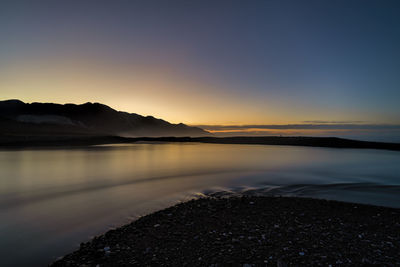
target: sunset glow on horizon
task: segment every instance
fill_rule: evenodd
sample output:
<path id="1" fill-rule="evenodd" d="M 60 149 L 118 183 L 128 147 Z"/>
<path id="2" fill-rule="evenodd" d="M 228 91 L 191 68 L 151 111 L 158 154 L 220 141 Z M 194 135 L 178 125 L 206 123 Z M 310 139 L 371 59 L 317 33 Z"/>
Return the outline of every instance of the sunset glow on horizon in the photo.
<path id="1" fill-rule="evenodd" d="M 235 1 L 182 4 L 179 0 L 166 3 L 118 1 L 113 3 L 102 1 L 62 1 L 55 6 L 49 1 L 40 1 L 33 4 L 19 5 L 11 2 L 2 4 L 0 15 L 0 32 L 7 37 L 0 46 L 0 99 L 19 99 L 26 102 L 82 103 L 99 102 L 118 110 L 161 118 L 174 123 L 182 122 L 193 125 L 293 124 L 315 120 L 338 121 L 361 121 L 372 124 L 400 124 L 399 96 L 399 29 L 400 21 L 395 8 L 379 5 L 377 1 L 362 5 L 341 0 L 325 6 L 311 0 L 307 8 L 295 1 L 288 5 L 280 5 L 275 1 L 250 3 L 244 7 Z M 319 26 L 313 22 L 319 18 Z"/>

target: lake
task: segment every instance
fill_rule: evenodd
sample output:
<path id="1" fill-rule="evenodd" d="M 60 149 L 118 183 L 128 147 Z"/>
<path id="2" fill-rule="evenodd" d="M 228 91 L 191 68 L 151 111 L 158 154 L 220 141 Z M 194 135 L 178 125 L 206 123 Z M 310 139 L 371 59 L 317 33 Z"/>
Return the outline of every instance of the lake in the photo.
<path id="1" fill-rule="evenodd" d="M 240 193 L 251 194 L 308 196 L 396 207 L 400 207 L 400 152 L 379 150 L 338 149 L 280 146 L 179 143 L 113 145 L 66 149 L 0 150 L 0 266 L 44 266 L 61 256 L 78 248 L 80 242 L 88 241 L 92 237 L 144 215 L 185 200 L 207 194 L 219 195 Z"/>

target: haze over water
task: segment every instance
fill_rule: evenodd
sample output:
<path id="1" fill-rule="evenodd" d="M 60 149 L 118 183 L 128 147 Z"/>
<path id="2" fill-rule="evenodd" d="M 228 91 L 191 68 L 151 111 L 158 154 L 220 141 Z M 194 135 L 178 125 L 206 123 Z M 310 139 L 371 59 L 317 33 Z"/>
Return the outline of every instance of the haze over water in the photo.
<path id="1" fill-rule="evenodd" d="M 0 220 L 0 251 L 3 266 L 23 264 L 33 266 L 42 266 L 75 249 L 80 243 L 111 228 L 124 224 L 141 215 L 167 207 L 179 201 L 194 197 L 198 194 L 223 191 L 248 193 L 307 196 L 350 201 L 396 207 L 400 207 L 400 152 L 379 150 L 336 149 L 281 146 L 206 144 L 186 143 L 178 144 L 153 144 L 114 145 L 71 149 L 0 150 Z"/>

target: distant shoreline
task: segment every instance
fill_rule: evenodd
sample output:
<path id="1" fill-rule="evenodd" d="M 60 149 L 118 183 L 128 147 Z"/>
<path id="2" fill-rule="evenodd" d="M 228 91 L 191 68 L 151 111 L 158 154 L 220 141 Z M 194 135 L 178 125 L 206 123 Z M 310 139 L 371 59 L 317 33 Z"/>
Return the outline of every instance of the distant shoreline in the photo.
<path id="1" fill-rule="evenodd" d="M 246 137 L 131 137 L 109 136 L 26 136 L 0 135 L 0 149 L 15 148 L 57 147 L 67 147 L 86 146 L 110 144 L 125 144 L 141 142 L 174 142 L 178 143 L 185 142 L 210 143 L 217 144 L 246 144 L 265 145 L 298 146 L 315 147 L 338 148 L 373 149 L 400 151 L 400 143 L 375 142 L 354 140 L 332 137 L 282 137 L 278 136 Z"/>

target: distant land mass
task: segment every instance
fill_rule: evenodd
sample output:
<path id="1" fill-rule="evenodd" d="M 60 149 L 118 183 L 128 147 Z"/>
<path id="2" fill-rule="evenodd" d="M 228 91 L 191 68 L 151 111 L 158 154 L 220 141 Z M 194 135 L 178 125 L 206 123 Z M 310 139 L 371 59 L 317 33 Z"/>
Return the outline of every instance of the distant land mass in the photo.
<path id="1" fill-rule="evenodd" d="M 15 136 L 80 136 L 84 135 L 97 136 L 113 135 L 120 136 L 144 136 L 148 137 L 167 136 L 206 136 L 210 133 L 198 127 L 191 127 L 181 123 L 177 124 L 173 124 L 161 119 L 158 119 L 151 116 L 143 116 L 133 113 L 129 113 L 115 110 L 106 105 L 100 103 L 70 104 L 40 103 L 25 103 L 19 100 L 6 100 L 0 102 L 0 135 Z"/>
<path id="2" fill-rule="evenodd" d="M 87 103 L 83 104 L 25 103 L 19 100 L 0 101 L 0 148 L 27 147 L 60 147 L 83 146 L 110 144 L 124 144 L 140 142 L 188 142 L 228 144 L 275 145 L 306 146 L 317 147 L 345 148 L 382 149 L 400 151 L 400 143 L 367 142 L 333 137 L 297 137 L 261 136 L 213 137 L 209 132 L 197 127 L 191 127 L 184 124 L 172 124 L 166 121 L 149 116 L 145 117 L 137 114 L 117 111 L 103 104 L 97 103 Z"/>
<path id="3" fill-rule="evenodd" d="M 374 149 L 378 149 L 400 151 L 400 143 L 371 142 L 331 137 L 291 137 L 269 136 L 223 137 L 132 137 L 110 136 L 55 136 L 51 137 L 35 136 L 0 136 L 0 148 L 7 148 L 42 147 L 67 147 L 86 146 L 112 144 L 131 144 L 140 142 L 151 143 L 190 143 L 188 142 L 197 143 L 230 144 L 245 145 L 269 145 L 292 146 L 320 147 L 333 148 Z"/>

